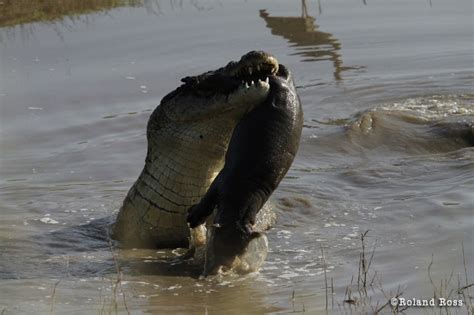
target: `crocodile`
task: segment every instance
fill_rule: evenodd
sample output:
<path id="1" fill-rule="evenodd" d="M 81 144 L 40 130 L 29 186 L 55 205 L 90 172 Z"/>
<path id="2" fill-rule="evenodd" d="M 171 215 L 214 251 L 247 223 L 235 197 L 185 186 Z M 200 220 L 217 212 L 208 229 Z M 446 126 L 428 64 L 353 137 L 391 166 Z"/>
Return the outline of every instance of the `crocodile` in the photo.
<path id="1" fill-rule="evenodd" d="M 183 84 L 163 98 L 150 117 L 147 126 L 147 139 L 148 145 L 144 168 L 126 195 L 115 222 L 112 227 L 111 235 L 123 247 L 158 248 L 167 248 L 188 247 L 190 240 L 190 230 L 186 222 L 187 210 L 192 206 L 199 203 L 224 165 L 226 152 L 234 129 L 244 115 L 266 100 L 271 90 L 268 78 L 279 71 L 279 63 L 275 57 L 262 51 L 252 51 L 242 56 L 239 61 L 231 61 L 226 66 L 194 76 L 185 77 L 181 80 Z M 269 215 L 270 220 L 261 219 L 263 229 L 269 226 L 274 217 Z M 264 216 L 268 211 L 261 210 L 258 215 Z"/>

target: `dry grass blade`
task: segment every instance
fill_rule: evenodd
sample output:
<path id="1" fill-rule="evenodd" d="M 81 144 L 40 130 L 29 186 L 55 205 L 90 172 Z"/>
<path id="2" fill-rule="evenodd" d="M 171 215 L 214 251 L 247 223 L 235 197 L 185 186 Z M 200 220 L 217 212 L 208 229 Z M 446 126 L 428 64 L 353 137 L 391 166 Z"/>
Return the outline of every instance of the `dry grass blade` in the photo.
<path id="1" fill-rule="evenodd" d="M 460 292 L 473 286 L 474 286 L 474 283 L 472 283 L 470 284 L 465 286 L 458 289 L 458 293 L 460 293 Z"/>
<path id="2" fill-rule="evenodd" d="M 293 308 L 291 312 L 288 312 L 288 314 L 297 313 L 302 313 L 306 312 L 305 308 L 305 304 L 303 302 L 302 305 L 302 309 L 300 310 L 296 310 L 295 307 L 295 292 L 293 289 L 291 299 Z"/>
<path id="3" fill-rule="evenodd" d="M 467 265 L 465 255 L 464 243 L 462 241 L 461 245 L 462 249 L 463 263 L 464 268 L 465 284 L 462 288 L 458 288 L 458 295 L 460 291 L 461 293 L 462 291 L 461 295 L 463 296 L 465 302 L 466 308 L 469 314 L 473 314 L 474 312 L 474 308 L 472 304 L 470 292 L 469 294 L 469 288 L 474 285 L 474 283 L 469 284 L 467 268 Z"/>
<path id="4" fill-rule="evenodd" d="M 334 288 L 333 279 L 331 276 L 331 305 L 333 309 L 334 307 Z"/>
<path id="5" fill-rule="evenodd" d="M 438 296 L 438 290 L 432 278 L 431 273 L 431 269 L 433 264 L 434 258 L 434 254 L 432 254 L 432 257 L 429 265 L 428 266 L 427 270 L 429 279 L 434 289 L 434 298 L 436 299 Z"/>
<path id="6" fill-rule="evenodd" d="M 327 274 L 326 261 L 322 244 L 320 244 L 321 252 L 321 257 L 323 265 L 324 274 L 325 284 L 325 307 L 326 315 L 328 312 L 328 289 Z"/>
<path id="7" fill-rule="evenodd" d="M 123 301 L 123 303 L 124 307 L 127 314 L 130 314 L 126 300 L 125 293 L 123 289 L 122 282 L 122 272 L 120 266 L 113 249 L 113 245 L 110 236 L 108 238 L 109 244 L 109 248 L 111 252 L 112 258 L 114 262 L 116 270 L 117 276 L 116 282 L 115 282 L 113 291 L 114 295 L 114 304 L 115 312 L 118 313 L 118 305 L 116 299 L 117 289 L 119 286 Z"/>
<path id="8" fill-rule="evenodd" d="M 362 291 L 364 294 L 364 296 L 367 296 L 367 276 L 369 269 L 369 267 L 372 261 L 375 250 L 375 246 L 372 255 L 369 262 L 368 262 L 366 258 L 365 247 L 366 249 L 365 242 L 365 238 L 369 231 L 370 230 L 366 230 L 365 232 L 361 234 L 362 251 L 360 259 L 360 269 L 359 267 L 360 272 L 362 272 L 359 276 L 360 281 L 361 279 L 362 285 Z M 360 286 L 359 289 L 360 291 Z"/>
<path id="9" fill-rule="evenodd" d="M 61 280 L 58 280 L 58 281 L 54 283 L 51 296 L 50 315 L 54 313 L 54 308 L 56 293 L 56 289 L 59 284 Z M 3 315 L 3 312 L 2 313 Z"/>

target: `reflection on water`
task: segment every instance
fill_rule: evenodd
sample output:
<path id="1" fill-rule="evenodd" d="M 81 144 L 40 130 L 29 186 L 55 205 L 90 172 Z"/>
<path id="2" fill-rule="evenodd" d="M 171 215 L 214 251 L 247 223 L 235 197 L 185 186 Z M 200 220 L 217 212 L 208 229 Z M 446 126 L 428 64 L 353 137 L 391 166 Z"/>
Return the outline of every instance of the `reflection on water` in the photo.
<path id="1" fill-rule="evenodd" d="M 44 22 L 49 23 L 61 22 L 67 19 L 73 22 L 79 21 L 87 22 L 91 19 L 87 14 L 98 12 L 106 12 L 112 9 L 122 7 L 143 7 L 149 12 L 156 14 L 163 14 L 159 0 L 80 0 L 76 1 L 50 0 L 32 1 L 24 0 L 17 1 L 8 0 L 0 3 L 0 27 L 11 27 L 20 25 L 27 35 L 35 30 L 31 24 L 25 27 L 25 23 Z M 340 52 L 342 43 L 330 33 L 320 31 L 315 18 L 309 15 L 305 0 L 301 0 L 301 17 L 288 17 L 272 16 L 265 10 L 260 10 L 260 15 L 265 21 L 273 35 L 281 36 L 288 40 L 291 45 L 296 51 L 295 55 L 303 56 L 302 61 L 306 62 L 323 61 L 328 60 L 332 62 L 334 68 L 333 75 L 335 80 L 341 80 L 343 71 L 358 68 L 344 66 Z M 178 8 L 183 8 L 183 0 L 169 0 L 169 6 L 172 11 Z M 200 11 L 210 10 L 212 8 L 190 0 L 189 5 Z M 53 26 L 58 36 L 63 37 L 61 30 Z M 321 5 L 318 1 L 320 14 L 322 11 Z M 62 27 L 68 29 L 67 24 Z"/>
<path id="2" fill-rule="evenodd" d="M 344 67 L 341 55 L 340 56 L 341 43 L 330 33 L 320 31 L 318 26 L 315 22 L 315 18 L 309 15 L 305 0 L 301 2 L 302 12 L 301 17 L 290 17 L 270 16 L 266 10 L 260 10 L 260 15 L 265 21 L 268 27 L 271 31 L 273 35 L 281 36 L 288 40 L 291 45 L 296 51 L 295 55 L 302 56 L 304 62 L 318 61 L 325 60 L 329 60 L 333 63 L 334 69 L 333 75 L 336 80 L 342 80 L 341 73 L 346 70 L 353 69 L 352 67 Z"/>

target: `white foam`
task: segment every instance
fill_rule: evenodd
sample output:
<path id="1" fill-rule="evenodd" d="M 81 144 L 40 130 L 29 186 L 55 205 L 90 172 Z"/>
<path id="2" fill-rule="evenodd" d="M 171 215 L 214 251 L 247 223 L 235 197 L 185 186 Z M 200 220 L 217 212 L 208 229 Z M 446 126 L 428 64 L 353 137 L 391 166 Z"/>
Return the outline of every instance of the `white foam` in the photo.
<path id="1" fill-rule="evenodd" d="M 300 274 L 293 272 L 288 272 L 284 273 L 278 276 L 278 278 L 281 278 L 289 280 L 289 279 L 299 276 Z"/>
<path id="2" fill-rule="evenodd" d="M 55 220 L 48 217 L 44 217 L 38 220 L 41 222 L 47 224 L 58 224 L 59 222 Z"/>
<path id="3" fill-rule="evenodd" d="M 173 290 L 182 288 L 182 286 L 178 284 L 176 284 L 176 285 L 168 287 L 167 290 Z"/>

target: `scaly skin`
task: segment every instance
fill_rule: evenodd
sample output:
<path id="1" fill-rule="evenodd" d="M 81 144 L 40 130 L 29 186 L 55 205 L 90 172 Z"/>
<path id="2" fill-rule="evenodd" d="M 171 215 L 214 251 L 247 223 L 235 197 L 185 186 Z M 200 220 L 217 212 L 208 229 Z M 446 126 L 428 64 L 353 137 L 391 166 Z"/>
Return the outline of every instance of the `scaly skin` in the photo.
<path id="1" fill-rule="evenodd" d="M 186 223 L 187 209 L 199 202 L 224 164 L 224 158 L 232 132 L 243 115 L 265 100 L 269 92 L 269 85 L 263 80 L 269 75 L 278 72 L 278 62 L 274 57 L 262 52 L 250 52 L 242 57 L 239 62 L 232 62 L 222 68 L 193 77 L 186 77 L 182 81 L 186 83 L 163 98 L 160 104 L 151 115 L 147 128 L 148 150 L 144 168 L 139 177 L 127 194 L 112 230 L 112 237 L 120 241 L 123 247 L 132 247 L 172 248 L 188 246 L 189 229 Z M 248 82 L 248 88 L 244 82 Z"/>

